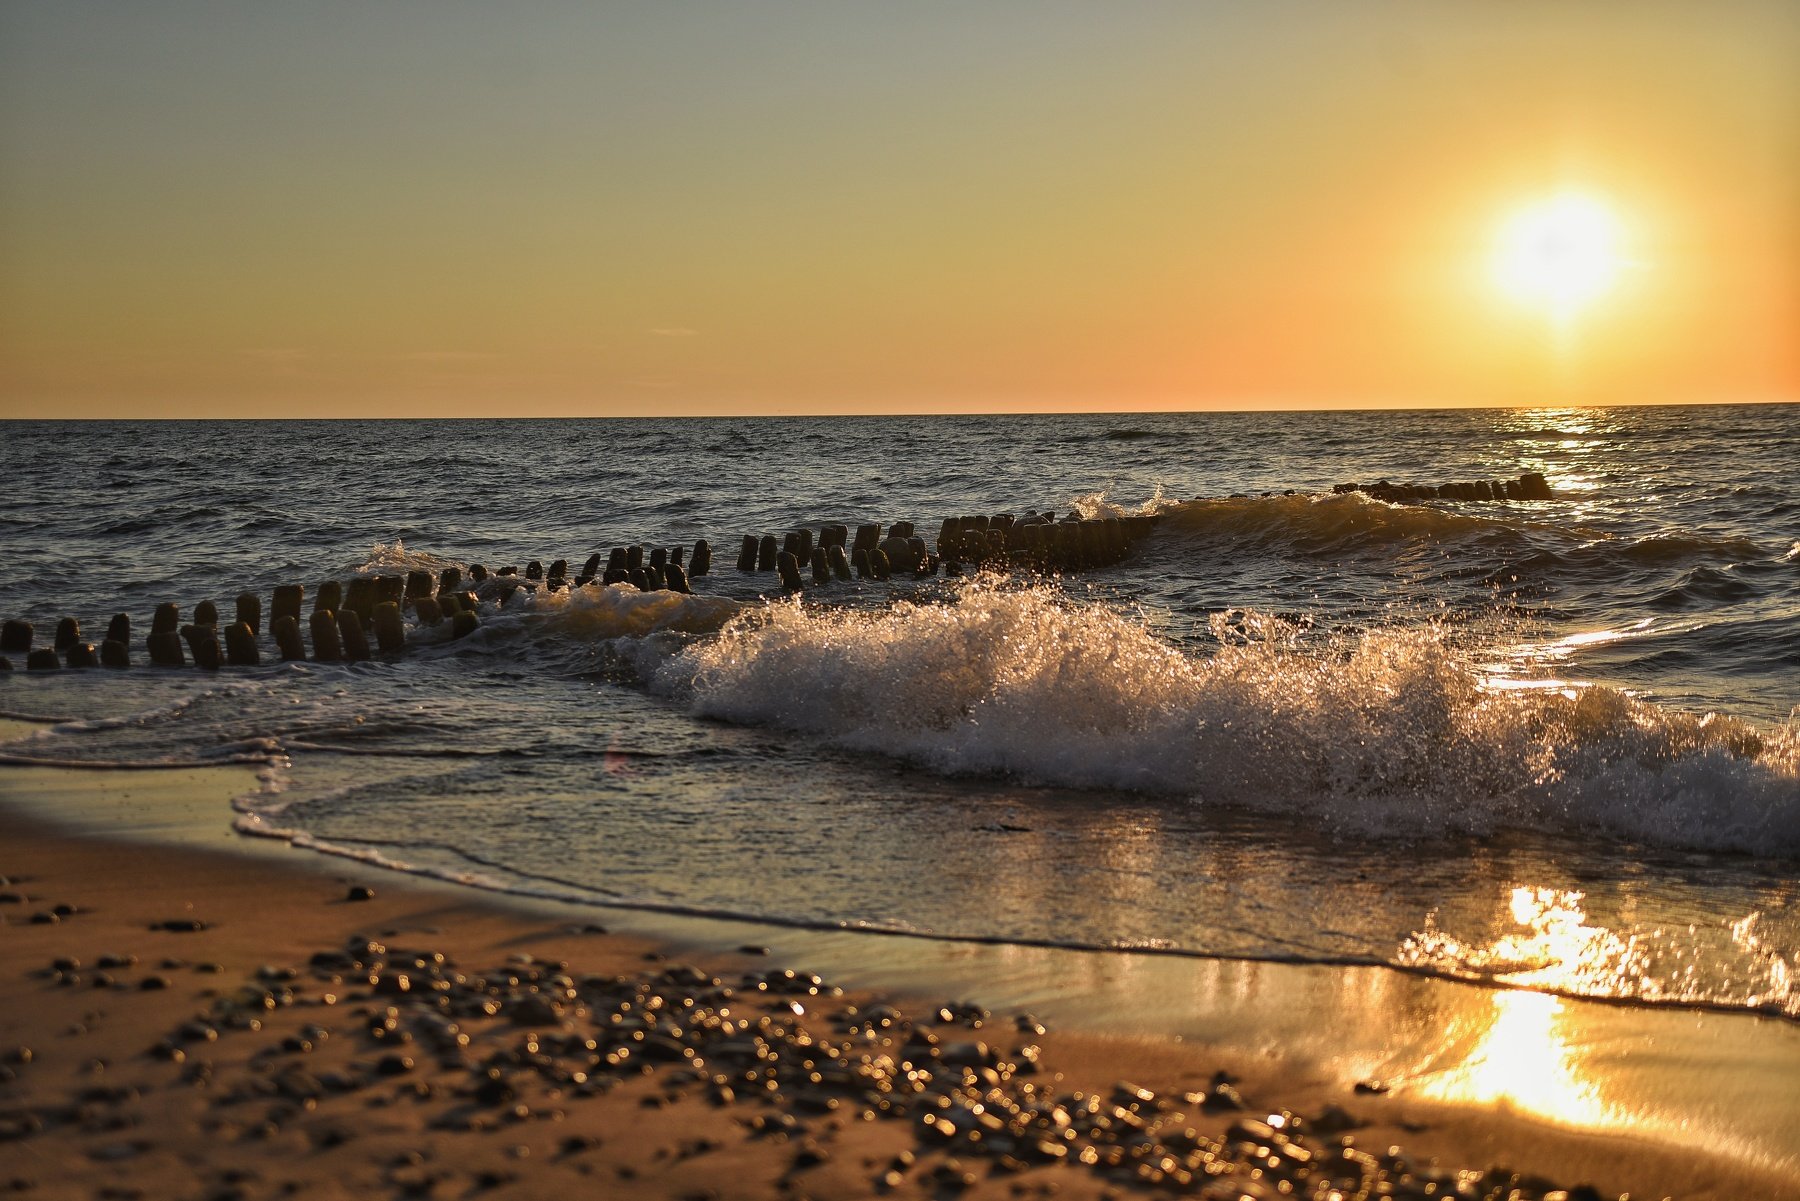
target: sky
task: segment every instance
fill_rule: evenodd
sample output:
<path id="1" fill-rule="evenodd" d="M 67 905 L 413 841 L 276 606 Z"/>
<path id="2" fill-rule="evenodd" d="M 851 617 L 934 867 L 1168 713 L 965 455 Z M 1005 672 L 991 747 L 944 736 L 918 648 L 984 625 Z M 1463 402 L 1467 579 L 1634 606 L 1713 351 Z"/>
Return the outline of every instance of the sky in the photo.
<path id="1" fill-rule="evenodd" d="M 286 0 L 281 4 L 0 0 L 0 417 L 630 415 L 1701 402 L 1800 399 L 1800 7 L 1791 0 L 1519 0 L 1306 2 L 956 0 L 703 2 Z M 1580 195 L 1610 216 L 1606 281 L 1575 313 L 1498 285 L 1494 249 L 1511 219 L 1556 195 Z"/>

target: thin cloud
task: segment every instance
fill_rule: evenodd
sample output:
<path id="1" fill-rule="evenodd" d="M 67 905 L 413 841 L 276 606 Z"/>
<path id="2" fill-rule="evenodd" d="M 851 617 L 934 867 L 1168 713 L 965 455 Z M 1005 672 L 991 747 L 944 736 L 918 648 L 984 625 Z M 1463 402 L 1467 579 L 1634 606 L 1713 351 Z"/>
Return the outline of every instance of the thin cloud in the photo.
<path id="1" fill-rule="evenodd" d="M 402 362 L 427 363 L 454 363 L 490 361 L 500 357 L 493 353 L 460 351 L 415 351 L 395 355 L 395 359 Z"/>

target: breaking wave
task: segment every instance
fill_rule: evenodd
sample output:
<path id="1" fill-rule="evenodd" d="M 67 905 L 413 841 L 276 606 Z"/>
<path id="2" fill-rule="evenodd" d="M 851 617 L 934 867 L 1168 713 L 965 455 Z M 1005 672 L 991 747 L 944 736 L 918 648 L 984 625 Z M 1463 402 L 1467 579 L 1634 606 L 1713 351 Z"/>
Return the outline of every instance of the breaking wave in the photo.
<path id="1" fill-rule="evenodd" d="M 1600 686 L 1493 687 L 1443 632 L 1433 627 L 1316 638 L 1272 618 L 1215 619 L 1216 653 L 1196 654 L 1168 644 L 1135 616 L 1072 600 L 1052 589 L 1008 590 L 974 583 L 949 605 L 900 604 L 881 612 L 816 611 L 796 603 L 772 603 L 728 622 L 717 637 L 690 644 L 654 669 L 652 687 L 706 717 L 806 731 L 846 748 L 887 754 L 945 774 L 1000 774 L 1035 784 L 1184 795 L 1197 802 L 1309 816 L 1348 833 L 1408 837 L 1526 827 L 1587 831 L 1661 846 L 1800 855 L 1800 726 L 1792 719 L 1765 729 L 1731 717 L 1670 711 Z"/>

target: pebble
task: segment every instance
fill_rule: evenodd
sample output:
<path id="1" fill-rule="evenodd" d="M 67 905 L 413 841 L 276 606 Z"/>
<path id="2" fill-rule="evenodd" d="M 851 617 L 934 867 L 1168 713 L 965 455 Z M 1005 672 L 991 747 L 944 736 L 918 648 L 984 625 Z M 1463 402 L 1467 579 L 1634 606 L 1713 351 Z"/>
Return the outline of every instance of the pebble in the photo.
<path id="1" fill-rule="evenodd" d="M 1196 1131 L 1189 1115 L 1244 1107 L 1232 1078 L 1220 1072 L 1203 1091 L 1165 1094 L 1128 1080 L 1094 1092 L 1062 1091 L 1039 1067 L 1038 1047 L 942 1038 L 890 1004 L 833 1007 L 824 1000 L 842 992 L 818 977 L 788 970 L 748 972 L 728 983 L 692 966 L 657 962 L 632 974 L 572 976 L 567 964 L 516 956 L 489 971 L 463 971 L 442 953 L 359 937 L 313 957 L 302 971 L 265 964 L 244 987 L 211 996 L 209 1010 L 180 1023 L 148 1051 L 235 1114 L 221 1138 L 301 1137 L 320 1147 L 322 1130 L 356 1131 L 342 1115 L 418 1099 L 436 1105 L 428 1121 L 439 1129 L 497 1130 L 559 1121 L 584 1098 L 647 1077 L 639 1102 L 657 1108 L 705 1101 L 736 1111 L 745 1137 L 783 1146 L 790 1174 L 829 1165 L 836 1133 L 855 1120 L 896 1123 L 894 1135 L 917 1144 L 886 1162 L 863 1160 L 865 1186 L 883 1194 L 912 1183 L 924 1193 L 955 1197 L 995 1173 L 1049 1195 L 1045 1172 L 1086 1174 L 1095 1186 L 1211 1196 L 1499 1196 L 1524 1201 L 1595 1201 L 1590 1190 L 1557 1194 L 1550 1182 L 1507 1175 L 1460 1175 L 1410 1161 L 1397 1149 L 1367 1155 L 1341 1133 L 1361 1124 L 1343 1109 L 1329 1106 L 1311 1120 L 1279 1110 L 1235 1111 L 1223 1140 Z M 281 1011 L 315 997 L 319 981 L 345 992 L 346 1019 L 335 1038 L 352 1040 L 353 1065 L 333 1071 L 312 1054 L 334 1031 Z M 991 1018 L 978 1004 L 952 1001 L 922 1015 L 940 1024 L 980 1030 Z M 390 1186 L 405 1172 L 424 1190 L 443 1190 L 451 1179 L 413 1159 L 393 1166 Z M 576 1134 L 547 1145 L 565 1160 L 600 1146 L 599 1139 Z M 457 1192 L 500 1187 L 513 1176 L 489 1170 L 463 1178 Z M 221 1039 L 228 1030 L 233 1053 L 214 1066 L 189 1054 Z M 31 1122 L 11 1113 L 0 1119 L 0 1138 L 32 1138 Z M 1023 1036 L 1043 1031 L 1028 1013 L 1005 1019 Z M 245 1059 L 235 1049 L 258 1037 L 266 1016 L 271 1026 Z M 32 1062 L 22 1046 L 6 1056 L 16 1066 Z M 302 1115 L 316 1109 L 328 1120 L 303 1126 Z M 530 1154 L 522 1141 L 504 1153 L 516 1160 Z M 671 1151 L 678 1160 L 718 1145 Z M 359 1108 L 329 1116 L 339 1098 Z M 620 1180 L 637 1178 L 629 1165 L 617 1166 Z M 789 1198 L 801 1191 L 784 1176 Z"/>
<path id="2" fill-rule="evenodd" d="M 190 918 L 174 918 L 153 923 L 150 928 L 154 931 L 162 931 L 176 933 L 187 933 L 200 932 L 208 929 L 208 924 L 200 919 Z"/>
<path id="3" fill-rule="evenodd" d="M 347 891 L 345 900 L 351 902 L 364 902 L 373 900 L 376 894 L 373 888 L 365 885 L 353 885 Z"/>

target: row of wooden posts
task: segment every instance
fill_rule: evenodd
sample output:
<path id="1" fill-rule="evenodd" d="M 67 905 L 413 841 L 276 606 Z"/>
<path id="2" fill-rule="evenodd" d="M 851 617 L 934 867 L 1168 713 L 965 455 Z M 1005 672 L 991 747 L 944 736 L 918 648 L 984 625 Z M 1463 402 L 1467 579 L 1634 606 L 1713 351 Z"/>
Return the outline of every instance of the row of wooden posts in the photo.
<path id="1" fill-rule="evenodd" d="M 814 586 L 854 578 L 886 580 L 897 574 L 925 578 L 942 570 L 947 577 L 959 575 L 963 567 L 1005 567 L 1047 571 L 1065 571 L 1110 565 L 1124 558 L 1154 524 L 1148 515 L 1083 520 L 1071 514 L 1058 522 L 1052 513 L 1027 512 L 1021 518 L 1009 513 L 943 518 L 935 553 L 930 551 L 909 520 L 891 524 L 884 538 L 881 524 L 858 525 L 852 538 L 849 525 L 823 525 L 815 538 L 809 527 L 787 533 L 780 542 L 773 534 L 743 536 L 737 566 L 740 572 L 775 571 L 789 592 L 805 587 L 801 568 L 809 565 Z"/>
<path id="2" fill-rule="evenodd" d="M 1527 472 L 1516 479 L 1449 483 L 1440 485 L 1396 484 L 1385 479 L 1372 483 L 1341 483 L 1333 486 L 1333 492 L 1339 494 L 1359 492 L 1390 503 L 1405 503 L 1419 500 L 1448 499 L 1471 501 L 1501 501 L 1552 500 L 1553 494 L 1544 475 L 1536 472 Z"/>
<path id="3" fill-rule="evenodd" d="M 410 603 L 420 624 L 434 626 L 450 621 L 453 637 L 462 637 L 478 627 L 475 594 L 450 588 L 408 599 L 408 577 L 380 576 L 352 579 L 347 587 L 334 580 L 319 585 L 310 617 L 303 628 L 301 621 L 306 589 L 298 584 L 278 586 L 271 596 L 269 630 L 280 661 L 309 659 L 302 630 L 310 636 L 314 662 L 355 662 L 372 658 L 371 634 L 376 654 L 397 655 L 407 644 L 402 606 Z M 143 646 L 152 665 L 179 668 L 190 662 L 203 669 L 260 664 L 263 605 L 257 593 L 244 592 L 235 599 L 235 621 L 222 625 L 217 605 L 205 600 L 194 607 L 191 623 L 182 624 L 179 606 L 171 602 L 157 606 Z M 131 617 L 123 612 L 111 618 L 105 639 L 97 645 L 84 640 L 77 619 L 65 616 L 58 624 L 52 648 L 32 648 L 35 631 L 30 621 L 8 620 L 0 628 L 0 654 L 22 654 L 28 670 L 131 666 Z"/>
<path id="4" fill-rule="evenodd" d="M 305 587 L 297 583 L 274 588 L 269 607 L 269 629 L 276 655 L 281 661 L 353 662 L 402 653 L 406 644 L 405 611 L 411 610 L 419 626 L 437 627 L 449 622 L 451 639 L 464 637 L 479 627 L 477 592 L 466 587 L 462 568 L 451 566 L 436 575 L 426 570 L 325 582 L 317 587 L 310 617 L 302 624 Z M 157 608 L 143 648 L 154 666 L 182 667 L 190 661 L 201 668 L 260 665 L 263 601 L 248 591 L 236 597 L 235 621 L 222 625 L 217 605 L 207 600 L 195 606 L 190 623 L 182 624 L 178 605 L 166 603 Z M 106 638 L 97 645 L 84 640 L 78 620 L 67 616 L 59 621 L 52 647 L 32 647 L 35 629 L 31 622 L 9 619 L 0 628 L 0 671 L 13 668 L 8 655 L 23 655 L 27 670 L 131 666 L 131 617 L 121 612 L 110 620 Z M 599 554 L 591 556 L 572 582 L 577 588 L 598 579 L 607 584 L 628 582 L 643 590 L 689 591 L 688 576 L 710 572 L 710 545 L 704 539 L 696 543 L 684 569 L 685 548 L 614 547 L 604 565 Z M 567 560 L 556 560 L 547 569 L 534 559 L 522 571 L 511 565 L 491 573 L 481 563 L 469 566 L 467 580 L 478 586 L 494 579 L 496 602 L 503 607 L 517 594 L 571 587 Z"/>
<path id="5" fill-rule="evenodd" d="M 745 535 L 737 566 L 742 572 L 775 571 L 790 592 L 805 587 L 800 565 L 810 563 L 813 583 L 908 576 L 957 575 L 965 565 L 1065 570 L 1102 566 L 1122 559 L 1151 528 L 1151 517 L 1083 519 L 1029 511 L 1022 517 L 1006 514 L 944 518 L 934 554 L 907 521 L 856 526 L 832 525 L 794 530 L 781 543 L 772 535 Z M 268 626 L 276 657 L 282 661 L 353 662 L 402 653 L 407 639 L 404 615 L 410 609 L 420 627 L 451 625 L 451 638 L 462 638 L 479 627 L 476 592 L 465 586 L 464 571 L 453 565 L 436 574 L 423 570 L 321 583 L 303 623 L 304 585 L 277 586 L 270 597 Z M 572 577 L 567 559 L 490 571 L 480 563 L 469 566 L 466 581 L 487 590 L 502 608 L 517 594 L 602 584 L 629 583 L 643 591 L 691 592 L 689 579 L 710 574 L 712 549 L 704 538 L 691 547 L 614 546 L 606 558 L 594 553 Z M 176 603 L 157 607 L 143 648 L 155 666 L 255 666 L 262 662 L 263 604 L 257 593 L 244 592 L 235 599 L 235 620 L 224 624 L 213 601 L 200 602 L 185 625 Z M 13 667 L 8 655 L 23 655 L 28 670 L 132 666 L 130 615 L 118 613 L 99 644 L 85 641 L 76 618 L 61 618 L 51 647 L 32 647 L 35 630 L 30 621 L 8 620 L 0 629 L 0 671 Z"/>

